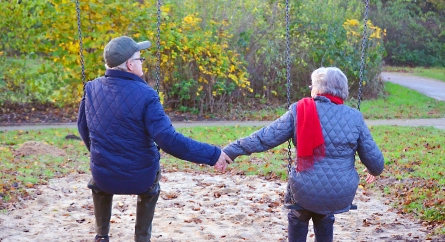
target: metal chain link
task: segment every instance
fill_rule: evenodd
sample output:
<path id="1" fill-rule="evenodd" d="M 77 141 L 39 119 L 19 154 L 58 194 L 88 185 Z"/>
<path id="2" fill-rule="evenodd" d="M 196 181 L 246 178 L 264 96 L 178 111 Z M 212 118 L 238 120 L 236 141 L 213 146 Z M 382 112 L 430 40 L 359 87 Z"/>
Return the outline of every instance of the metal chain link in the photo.
<path id="1" fill-rule="evenodd" d="M 81 66 L 82 75 L 83 91 L 85 91 L 85 78 L 86 80 L 85 71 L 85 67 L 83 53 L 83 44 L 81 26 L 81 22 L 80 9 L 79 0 L 76 0 L 77 21 L 78 30 L 79 42 L 80 49 L 79 51 Z"/>
<path id="2" fill-rule="evenodd" d="M 157 0 L 157 54 L 156 73 L 156 89 L 159 94 L 160 80 L 160 65 L 161 61 L 160 44 L 160 34 L 161 16 L 161 0 Z"/>
<path id="3" fill-rule="evenodd" d="M 358 98 L 357 109 L 360 110 L 360 106 L 362 93 L 362 87 L 363 81 L 365 77 L 364 76 L 365 56 L 366 47 L 367 35 L 367 24 L 368 14 L 369 4 L 369 0 L 364 0 L 366 1 L 364 19 L 364 27 L 362 39 L 362 48 L 361 57 L 360 74 L 359 79 L 360 77 L 359 83 Z"/>
<path id="4" fill-rule="evenodd" d="M 286 22 L 286 67 L 287 89 L 287 106 L 288 110 L 291 104 L 290 98 L 291 94 L 291 86 L 290 73 L 291 69 L 290 67 L 291 63 L 290 50 L 290 31 L 289 8 L 289 0 L 286 0 L 285 14 Z M 290 138 L 288 141 L 288 163 L 287 167 L 288 171 L 288 181 L 290 178 L 293 160 L 292 162 L 292 154 L 291 147 L 292 149 L 291 140 Z M 290 186 L 287 186 L 287 192 L 291 202 L 291 204 L 294 204 L 292 193 Z"/>
<path id="5" fill-rule="evenodd" d="M 291 104 L 290 101 L 290 92 L 291 88 L 290 73 L 290 66 L 291 62 L 290 53 L 290 41 L 289 12 L 289 0 L 286 0 L 286 6 L 285 10 L 286 20 L 286 69 L 287 89 L 287 108 L 289 108 Z M 291 140 L 288 140 L 288 162 L 289 160 L 288 167 L 288 172 L 290 175 L 291 171 L 292 162 L 291 151 Z"/>

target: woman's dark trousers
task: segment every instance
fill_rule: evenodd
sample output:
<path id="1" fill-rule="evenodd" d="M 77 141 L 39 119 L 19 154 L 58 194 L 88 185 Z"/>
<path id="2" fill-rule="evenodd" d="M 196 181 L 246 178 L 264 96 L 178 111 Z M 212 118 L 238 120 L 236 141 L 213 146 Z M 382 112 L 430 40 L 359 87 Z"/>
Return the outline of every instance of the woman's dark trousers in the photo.
<path id="1" fill-rule="evenodd" d="M 315 242 L 333 242 L 333 226 L 335 219 L 334 215 L 325 215 L 319 214 L 305 210 L 291 210 L 288 214 L 288 238 L 289 242 L 305 242 L 307 237 L 309 221 L 312 217 L 314 227 L 315 237 Z"/>

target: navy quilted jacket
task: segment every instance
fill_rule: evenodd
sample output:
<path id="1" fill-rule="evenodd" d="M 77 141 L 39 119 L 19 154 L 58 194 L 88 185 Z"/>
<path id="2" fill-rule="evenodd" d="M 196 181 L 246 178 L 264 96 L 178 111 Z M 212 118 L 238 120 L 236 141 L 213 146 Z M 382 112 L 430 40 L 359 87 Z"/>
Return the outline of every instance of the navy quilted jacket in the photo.
<path id="1" fill-rule="evenodd" d="M 379 175 L 384 169 L 384 157 L 374 141 L 362 116 L 359 111 L 345 105 L 336 105 L 324 96 L 315 97 L 317 109 L 322 128 L 326 149 L 325 157 L 321 160 L 314 163 L 313 169 L 297 173 L 293 168 L 289 181 L 294 201 L 300 206 L 307 210 L 322 214 L 332 214 L 348 211 L 353 200 L 359 183 L 359 177 L 355 167 L 355 153 L 357 152 L 361 161 L 372 175 Z M 289 111 L 271 124 L 254 133 L 248 137 L 240 139 L 226 146 L 223 150 L 233 161 L 238 155 L 246 155 L 267 150 L 277 146 L 292 138 L 294 145 L 296 141 L 295 131 L 296 123 L 296 102 L 289 109 Z"/>
<path id="2" fill-rule="evenodd" d="M 160 155 L 157 145 L 166 152 L 178 158 L 198 163 L 214 165 L 218 159 L 221 152 L 220 148 L 190 139 L 175 131 L 168 116 L 164 112 L 158 94 L 139 77 L 131 73 L 117 70 L 107 70 L 105 76 L 96 79 L 87 83 L 85 87 L 85 94 L 80 104 L 78 120 L 78 130 L 86 146 L 90 152 L 90 168 L 94 179 L 98 187 L 105 192 L 113 194 L 140 194 L 146 191 L 152 186 L 157 172 L 160 168 Z"/>

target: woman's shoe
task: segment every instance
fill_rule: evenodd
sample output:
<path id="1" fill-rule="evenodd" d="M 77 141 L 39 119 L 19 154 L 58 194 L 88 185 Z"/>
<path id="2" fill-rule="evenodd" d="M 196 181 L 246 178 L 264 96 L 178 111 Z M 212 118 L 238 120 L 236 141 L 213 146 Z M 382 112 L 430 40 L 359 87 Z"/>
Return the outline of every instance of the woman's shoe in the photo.
<path id="1" fill-rule="evenodd" d="M 109 242 L 109 238 L 108 234 L 107 236 L 100 236 L 96 235 L 95 238 L 94 242 Z"/>

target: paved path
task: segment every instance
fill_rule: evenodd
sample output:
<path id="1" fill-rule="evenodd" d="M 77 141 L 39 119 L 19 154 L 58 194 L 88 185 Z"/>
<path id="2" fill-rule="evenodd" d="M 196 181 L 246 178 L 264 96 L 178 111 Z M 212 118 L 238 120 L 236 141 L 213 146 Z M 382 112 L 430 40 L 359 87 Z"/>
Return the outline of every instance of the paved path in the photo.
<path id="1" fill-rule="evenodd" d="M 445 101 L 445 82 L 440 81 L 423 77 L 413 76 L 408 73 L 382 72 L 382 80 L 398 84 L 409 88 L 417 91 L 427 96 L 429 96 L 438 100 Z"/>
<path id="2" fill-rule="evenodd" d="M 402 119 L 380 120 L 366 120 L 367 125 L 371 126 L 380 125 L 407 126 L 432 126 L 441 129 L 445 129 L 445 118 L 438 118 L 434 119 Z M 188 122 L 173 122 L 173 126 L 176 128 L 186 127 L 207 126 L 255 126 L 262 127 L 270 124 L 273 121 L 192 121 Z M 37 124 L 33 125 L 11 126 L 0 126 L 0 131 L 9 130 L 34 130 L 48 128 L 77 128 L 76 124 L 59 124 L 41 125 Z"/>

